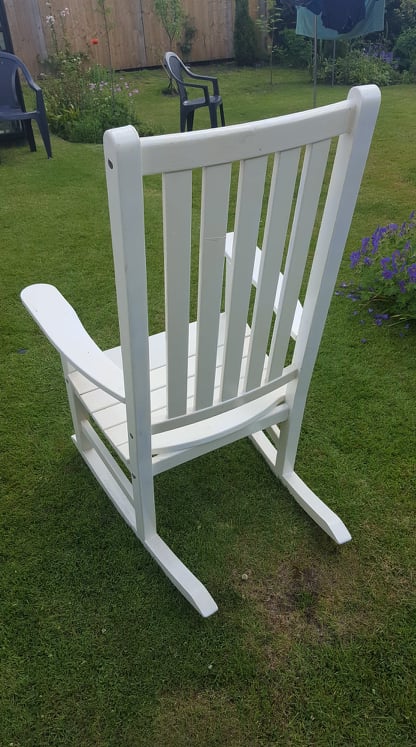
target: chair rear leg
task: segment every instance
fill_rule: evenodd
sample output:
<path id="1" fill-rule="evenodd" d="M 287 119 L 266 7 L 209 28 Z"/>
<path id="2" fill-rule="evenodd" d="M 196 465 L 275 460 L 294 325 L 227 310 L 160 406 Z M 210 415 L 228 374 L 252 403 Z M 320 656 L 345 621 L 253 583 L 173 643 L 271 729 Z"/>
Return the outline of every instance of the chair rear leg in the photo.
<path id="1" fill-rule="evenodd" d="M 287 447 L 285 443 L 287 436 L 288 422 L 279 425 L 279 433 L 273 434 L 278 440 L 278 450 L 263 431 L 252 434 L 251 440 L 263 456 L 274 473 L 308 515 L 338 544 L 343 544 L 351 540 L 351 535 L 342 521 L 301 479 L 293 469 L 294 461 L 291 457 L 285 459 L 284 455 Z"/>
<path id="2" fill-rule="evenodd" d="M 22 120 L 23 129 L 30 148 L 31 152 L 36 152 L 36 145 L 33 132 L 32 124 L 30 120 Z"/>

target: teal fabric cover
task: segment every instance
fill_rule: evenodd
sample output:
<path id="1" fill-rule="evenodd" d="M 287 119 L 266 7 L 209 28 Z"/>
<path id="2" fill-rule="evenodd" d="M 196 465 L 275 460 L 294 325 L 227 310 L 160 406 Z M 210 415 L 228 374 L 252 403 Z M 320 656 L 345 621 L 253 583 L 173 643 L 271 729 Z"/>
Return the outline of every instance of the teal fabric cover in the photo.
<path id="1" fill-rule="evenodd" d="M 305 7 L 297 7 L 297 16 L 296 33 L 303 36 L 314 37 L 315 33 L 315 20 L 317 25 L 317 38 L 332 40 L 350 38 L 367 35 L 373 32 L 383 30 L 384 26 L 384 22 L 385 0 L 365 0 L 366 12 L 365 18 L 358 22 L 350 32 L 342 34 L 335 30 L 327 28 L 323 25 L 320 15 L 316 15 Z M 334 2 L 343 2 L 343 0 L 334 0 Z"/>

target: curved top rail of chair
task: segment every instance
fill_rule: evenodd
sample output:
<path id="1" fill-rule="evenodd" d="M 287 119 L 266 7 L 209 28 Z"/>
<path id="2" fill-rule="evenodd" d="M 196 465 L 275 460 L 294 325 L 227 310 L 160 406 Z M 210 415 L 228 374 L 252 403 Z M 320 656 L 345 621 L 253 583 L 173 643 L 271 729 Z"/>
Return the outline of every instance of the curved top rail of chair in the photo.
<path id="1" fill-rule="evenodd" d="M 185 137 L 180 133 L 142 138 L 141 154 L 143 173 L 152 174 L 173 172 L 213 165 L 227 160 L 228 162 L 257 157 L 265 153 L 294 148 L 306 142 L 317 142 L 352 131 L 358 108 L 367 107 L 372 108 L 375 102 L 380 100 L 380 91 L 377 86 L 370 84 L 351 89 L 347 100 L 303 112 L 298 112 L 268 119 L 232 125 L 217 130 L 215 140 L 209 140 L 206 135 L 212 130 L 200 130 L 187 133 Z M 104 136 L 104 144 L 108 146 L 111 142 L 121 150 L 139 137 L 134 127 L 128 126 L 107 131 Z M 279 139 L 276 143 L 276 126 L 279 122 Z M 259 133 L 261 133 L 262 147 L 259 149 Z M 310 137 L 315 125 L 316 136 Z"/>

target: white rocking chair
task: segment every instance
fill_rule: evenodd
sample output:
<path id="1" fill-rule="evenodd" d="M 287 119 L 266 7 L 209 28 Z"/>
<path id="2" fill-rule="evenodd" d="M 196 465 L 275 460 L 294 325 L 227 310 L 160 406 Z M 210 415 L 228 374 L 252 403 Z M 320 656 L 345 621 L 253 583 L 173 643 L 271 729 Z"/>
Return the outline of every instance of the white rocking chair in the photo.
<path id="1" fill-rule="evenodd" d="M 379 107 L 379 89 L 372 85 L 353 88 L 345 101 L 309 111 L 223 128 L 140 139 L 132 126 L 107 131 L 104 138 L 107 181 L 115 268 L 121 346 L 102 352 L 85 330 L 75 312 L 53 285 L 35 284 L 22 291 L 22 302 L 61 355 L 75 432 L 73 440 L 90 469 L 131 528 L 177 588 L 204 617 L 218 610 L 208 591 L 157 534 L 153 481 L 156 474 L 248 435 L 278 478 L 316 523 L 340 545 L 352 538 L 341 520 L 307 486 L 293 470 L 308 389 L 349 229 Z M 166 331 L 149 337 L 142 176 L 162 173 Z M 198 305 L 196 321 L 190 321 L 191 225 L 196 204 L 200 205 L 199 236 Z M 230 200 L 232 163 L 239 164 L 236 205 Z M 192 184 L 192 172 L 202 170 L 200 195 Z M 333 140 L 338 141 L 334 160 L 328 158 Z M 317 221 L 319 201 L 323 203 L 321 220 Z M 304 309 L 297 300 L 303 287 Z"/>

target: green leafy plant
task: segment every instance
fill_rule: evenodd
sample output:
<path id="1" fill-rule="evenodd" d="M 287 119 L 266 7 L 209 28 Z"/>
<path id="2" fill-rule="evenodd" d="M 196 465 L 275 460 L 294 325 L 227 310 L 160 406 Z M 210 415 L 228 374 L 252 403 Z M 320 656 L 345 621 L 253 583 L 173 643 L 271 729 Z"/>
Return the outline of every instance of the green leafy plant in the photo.
<path id="1" fill-rule="evenodd" d="M 416 68 L 416 27 L 406 29 L 406 30 L 401 33 L 396 42 L 393 50 L 401 70 L 411 70 L 412 68 Z"/>
<path id="2" fill-rule="evenodd" d="M 334 75 L 336 83 L 341 84 L 355 85 L 373 83 L 380 86 L 390 85 L 397 82 L 398 74 L 391 62 L 372 54 L 368 54 L 358 49 L 353 49 L 343 57 L 339 57 L 335 62 Z M 318 79 L 325 82 L 331 82 L 333 71 L 333 64 L 332 60 L 324 58 L 320 63 L 318 73 Z"/>
<path id="3" fill-rule="evenodd" d="M 121 78 L 116 82 L 107 69 L 97 65 L 76 77 L 76 67 L 70 68 L 67 75 L 65 71 L 57 78 L 50 78 L 44 81 L 44 90 L 49 124 L 52 131 L 68 141 L 79 142 L 100 143 L 106 129 L 129 124 L 137 125 L 142 135 L 153 134 L 153 129 L 137 119 L 133 102 L 139 92 L 137 88 L 130 89 L 129 84 Z"/>
<path id="4" fill-rule="evenodd" d="M 236 0 L 235 22 L 234 29 L 234 56 L 237 65 L 244 66 L 253 66 L 259 58 L 256 33 L 256 26 L 254 20 L 250 17 L 248 9 L 248 0 Z"/>
<path id="5" fill-rule="evenodd" d="M 197 30 L 194 24 L 193 20 L 189 15 L 185 15 L 183 23 L 183 30 L 182 39 L 179 43 L 179 48 L 185 60 L 189 59 L 192 49 L 194 39 L 197 33 Z"/>
<path id="6" fill-rule="evenodd" d="M 276 4 L 275 0 L 265 0 L 263 7 L 263 11 L 256 23 L 259 28 L 262 32 L 264 37 L 270 72 L 270 84 L 273 85 L 273 62 L 275 53 L 277 52 L 276 37 L 278 27 L 281 17 L 281 10 Z"/>
<path id="7" fill-rule="evenodd" d="M 306 68 L 311 64 L 312 54 L 312 41 L 298 35 L 293 29 L 285 28 L 279 32 L 278 44 L 275 53 L 276 58 L 278 62 L 288 67 L 301 68 Z"/>

